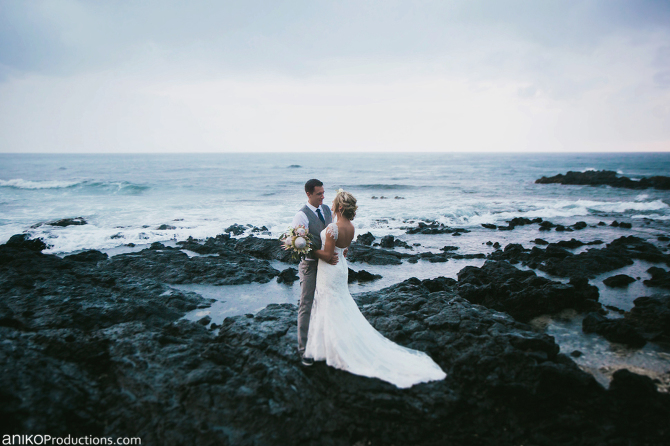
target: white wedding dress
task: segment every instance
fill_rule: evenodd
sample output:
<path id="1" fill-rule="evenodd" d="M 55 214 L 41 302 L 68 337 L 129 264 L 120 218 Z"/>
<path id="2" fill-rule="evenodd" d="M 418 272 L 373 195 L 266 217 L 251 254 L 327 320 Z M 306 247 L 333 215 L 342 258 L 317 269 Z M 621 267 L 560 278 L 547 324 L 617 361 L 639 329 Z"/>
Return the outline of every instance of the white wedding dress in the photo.
<path id="1" fill-rule="evenodd" d="M 335 265 L 319 260 L 314 301 L 311 312 L 308 339 L 304 356 L 318 361 L 325 360 L 328 365 L 357 375 L 378 378 L 391 383 L 400 388 L 407 388 L 419 383 L 444 379 L 447 375 L 427 354 L 401 346 L 387 339 L 372 327 L 359 310 L 348 289 L 348 267 L 342 248 L 334 247 L 340 261 Z M 332 222 L 320 235 L 324 246 L 327 230 L 337 240 L 337 226 Z"/>

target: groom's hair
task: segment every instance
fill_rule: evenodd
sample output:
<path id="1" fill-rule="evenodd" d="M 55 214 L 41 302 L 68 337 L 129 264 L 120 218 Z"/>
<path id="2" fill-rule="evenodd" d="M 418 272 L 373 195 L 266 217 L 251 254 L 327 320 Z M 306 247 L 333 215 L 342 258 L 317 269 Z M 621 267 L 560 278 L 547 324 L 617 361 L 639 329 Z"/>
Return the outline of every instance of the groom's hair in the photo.
<path id="1" fill-rule="evenodd" d="M 316 179 L 309 179 L 305 184 L 305 192 L 311 194 L 314 192 L 315 187 L 319 187 L 324 185 L 323 184 L 320 180 Z"/>

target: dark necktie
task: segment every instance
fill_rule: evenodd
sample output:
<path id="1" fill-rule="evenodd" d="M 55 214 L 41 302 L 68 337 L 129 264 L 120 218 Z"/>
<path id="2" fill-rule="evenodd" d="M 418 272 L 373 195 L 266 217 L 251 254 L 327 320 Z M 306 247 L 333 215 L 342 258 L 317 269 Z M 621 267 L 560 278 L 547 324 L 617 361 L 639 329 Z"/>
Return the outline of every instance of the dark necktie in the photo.
<path id="1" fill-rule="evenodd" d="M 316 211 L 317 215 L 322 223 L 325 225 L 325 220 L 321 212 L 320 208 L 317 208 Z"/>

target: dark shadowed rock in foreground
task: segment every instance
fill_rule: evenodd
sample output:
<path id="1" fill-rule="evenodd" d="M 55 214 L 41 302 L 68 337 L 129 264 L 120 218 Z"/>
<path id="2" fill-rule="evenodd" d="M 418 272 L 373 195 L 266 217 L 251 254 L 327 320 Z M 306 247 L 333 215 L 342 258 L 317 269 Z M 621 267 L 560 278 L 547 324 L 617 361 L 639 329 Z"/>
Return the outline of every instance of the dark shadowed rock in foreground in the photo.
<path id="1" fill-rule="evenodd" d="M 661 176 L 643 177 L 640 180 L 636 181 L 624 176 L 618 176 L 616 172 L 603 170 L 604 171 L 594 171 L 578 172 L 570 171 L 565 174 L 559 174 L 552 177 L 542 177 L 534 182 L 538 184 L 549 184 L 556 183 L 566 185 L 580 185 L 601 186 L 605 185 L 618 188 L 641 189 L 654 188 L 664 190 L 670 190 L 670 177 Z"/>
<path id="2" fill-rule="evenodd" d="M 458 274 L 458 291 L 461 296 L 473 303 L 480 304 L 501 311 L 507 312 L 520 321 L 526 321 L 543 314 L 553 314 L 569 308 L 581 311 L 598 311 L 602 306 L 598 303 L 599 293 L 597 287 L 588 284 L 588 279 L 572 279 L 569 284 L 554 281 L 538 276 L 532 271 L 522 271 L 505 261 L 493 261 L 489 260 L 480 268 L 470 266 L 463 268 Z"/>
<path id="3" fill-rule="evenodd" d="M 651 267 L 646 271 L 651 275 L 651 279 L 646 280 L 643 282 L 646 286 L 651 287 L 659 287 L 667 289 L 670 289 L 670 273 L 662 268 L 656 267 Z"/>
<path id="4" fill-rule="evenodd" d="M 634 300 L 634 306 L 629 312 L 625 312 L 623 318 L 609 319 L 597 314 L 590 314 L 584 319 L 582 327 L 584 332 L 596 332 L 612 342 L 622 343 L 634 347 L 642 347 L 649 341 L 665 344 L 670 344 L 670 295 L 662 296 L 648 296 L 640 297 Z"/>
<path id="5" fill-rule="evenodd" d="M 618 319 L 609 319 L 597 313 L 589 313 L 582 322 L 582 328 L 585 333 L 598 333 L 611 342 L 626 344 L 632 347 L 641 347 L 646 344 L 646 340 L 635 326 L 626 320 Z"/>
<path id="6" fill-rule="evenodd" d="M 318 363 L 310 368 L 301 367 L 296 351 L 296 306 L 273 304 L 254 315 L 225 318 L 218 335 L 197 322 L 179 319 L 185 312 L 207 303 L 196 294 L 175 292 L 156 280 L 117 272 L 110 261 L 85 262 L 62 259 L 22 247 L 4 245 L 0 249 L 0 359 L 4 371 L 0 376 L 0 428 L 4 434 L 35 434 L 36 430 L 56 436 L 140 437 L 145 445 L 306 445 L 399 444 L 423 445 L 614 444 L 667 444 L 669 439 L 670 396 L 658 392 L 651 379 L 628 372 L 617 372 L 608 391 L 560 352 L 552 337 L 537 333 L 508 315 L 469 302 L 455 294 L 454 280 L 442 278 L 420 281 L 414 278 L 381 291 L 355 295 L 364 314 L 381 333 L 398 343 L 427 352 L 448 374 L 447 379 L 400 390 L 385 382 L 353 375 Z"/>

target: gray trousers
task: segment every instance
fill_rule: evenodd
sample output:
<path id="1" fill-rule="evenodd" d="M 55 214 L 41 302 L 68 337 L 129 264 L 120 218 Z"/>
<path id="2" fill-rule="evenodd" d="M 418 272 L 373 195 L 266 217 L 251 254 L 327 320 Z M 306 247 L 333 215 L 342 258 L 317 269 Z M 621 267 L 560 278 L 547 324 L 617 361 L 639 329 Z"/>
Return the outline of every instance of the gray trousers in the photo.
<path id="1" fill-rule="evenodd" d="M 298 333 L 298 349 L 301 356 L 304 352 L 307 344 L 309 326 L 311 311 L 313 303 L 316 284 L 317 270 L 318 261 L 309 261 L 303 260 L 299 265 L 299 274 L 301 290 L 301 295 L 298 313 L 297 329 Z"/>

